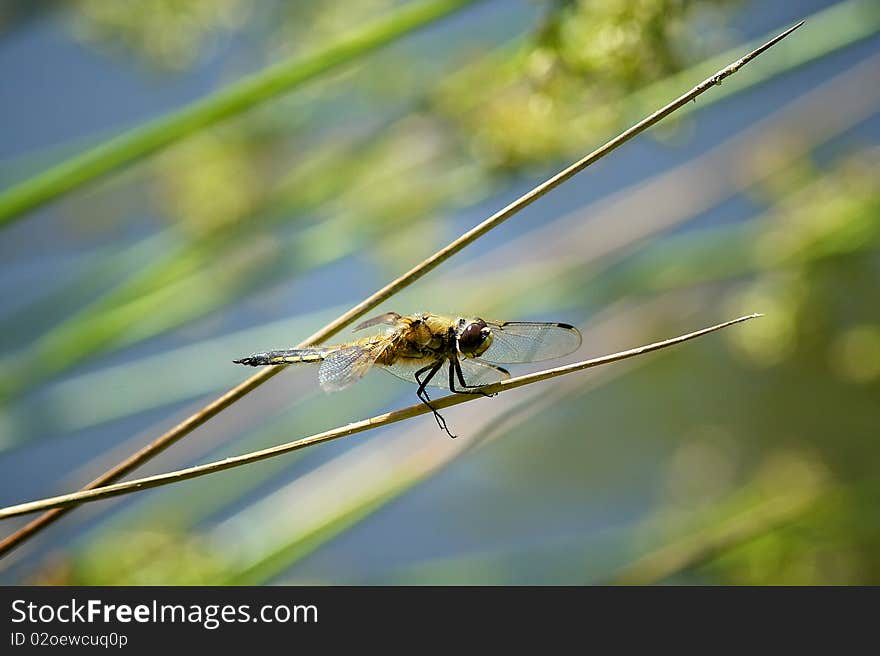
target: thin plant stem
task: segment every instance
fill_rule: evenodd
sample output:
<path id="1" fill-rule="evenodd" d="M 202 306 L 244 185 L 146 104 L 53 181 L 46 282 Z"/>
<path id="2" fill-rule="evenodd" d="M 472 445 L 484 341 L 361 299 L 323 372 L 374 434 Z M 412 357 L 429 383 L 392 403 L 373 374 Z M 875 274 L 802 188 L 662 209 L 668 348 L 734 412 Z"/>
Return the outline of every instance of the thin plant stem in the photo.
<path id="1" fill-rule="evenodd" d="M 830 488 L 817 486 L 788 492 L 772 498 L 745 512 L 718 524 L 695 532 L 647 554 L 617 571 L 608 583 L 616 585 L 646 585 L 657 584 L 707 563 L 739 546 L 799 519 L 815 507 L 818 501 L 830 494 Z"/>
<path id="2" fill-rule="evenodd" d="M 674 100 L 586 156 L 537 186 L 443 248 L 345 313 L 298 345 L 300 347 L 320 342 L 337 333 L 353 321 L 425 275 L 455 254 L 538 199 L 613 151 L 617 148 L 718 84 L 804 24 L 802 21 L 720 70 Z M 92 481 L 83 488 L 83 492 L 110 485 L 168 448 L 189 433 L 279 373 L 283 366 L 265 368 L 209 404 L 125 460 Z M 69 510 L 58 506 L 0 541 L 0 557 L 59 518 Z"/>
<path id="3" fill-rule="evenodd" d="M 400 9 L 362 27 L 325 48 L 304 57 L 294 57 L 244 79 L 204 99 L 119 136 L 53 167 L 0 193 L 0 226 L 85 184 L 146 157 L 192 134 L 237 115 L 395 40 L 475 2 L 475 0 L 427 0 Z"/>
<path id="4" fill-rule="evenodd" d="M 53 508 L 64 508 L 153 488 L 207 475 L 260 461 L 418 416 L 432 411 L 422 403 L 399 410 L 389 412 L 280 445 L 206 464 L 135 480 L 43 499 L 0 509 L 0 520 Z M 587 360 L 508 379 L 482 388 L 489 395 L 503 392 L 568 374 L 635 357 L 679 344 L 763 315 L 751 314 L 672 338 Z M 484 398 L 478 395 L 464 394 L 453 394 L 432 401 L 432 405 L 439 410 Z"/>

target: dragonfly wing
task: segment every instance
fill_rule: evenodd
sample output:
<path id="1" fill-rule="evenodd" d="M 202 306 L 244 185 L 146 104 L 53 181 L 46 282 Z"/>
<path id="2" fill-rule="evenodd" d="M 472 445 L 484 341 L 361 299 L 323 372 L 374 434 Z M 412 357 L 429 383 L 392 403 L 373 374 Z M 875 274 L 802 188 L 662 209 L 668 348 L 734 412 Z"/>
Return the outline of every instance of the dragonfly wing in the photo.
<path id="1" fill-rule="evenodd" d="M 399 358 L 394 364 L 381 367 L 395 376 L 414 384 L 419 384 L 415 377 L 415 373 L 433 363 L 429 359 L 406 358 Z M 428 386 L 448 389 L 448 363 L 447 361 L 428 383 Z M 423 381 L 430 368 L 425 373 L 420 376 Z"/>
<path id="2" fill-rule="evenodd" d="M 375 347 L 359 345 L 350 345 L 334 351 L 323 360 L 318 374 L 320 386 L 326 391 L 337 391 L 352 385 L 363 377 L 373 365 L 383 350 L 381 347 Z"/>
<path id="3" fill-rule="evenodd" d="M 462 374 L 466 384 L 469 386 L 493 384 L 510 378 L 510 373 L 504 369 L 483 361 L 478 358 L 459 358 Z"/>
<path id="4" fill-rule="evenodd" d="M 377 325 L 395 325 L 401 319 L 401 315 L 395 312 L 387 312 L 387 313 L 373 317 L 362 322 L 353 328 L 353 331 L 359 331 L 363 329 Z"/>
<path id="5" fill-rule="evenodd" d="M 497 363 L 511 363 L 534 362 L 557 358 L 571 353 L 579 348 L 582 340 L 580 332 L 570 324 L 539 322 L 510 322 L 498 323 L 486 322 L 492 331 L 492 345 L 480 356 L 485 360 Z"/>

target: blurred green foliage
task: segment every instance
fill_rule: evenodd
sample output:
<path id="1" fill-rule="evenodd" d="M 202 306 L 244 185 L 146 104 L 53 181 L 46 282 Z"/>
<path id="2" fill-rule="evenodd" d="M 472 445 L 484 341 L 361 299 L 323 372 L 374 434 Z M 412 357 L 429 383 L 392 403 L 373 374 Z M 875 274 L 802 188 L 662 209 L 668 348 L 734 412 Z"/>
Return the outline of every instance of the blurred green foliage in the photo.
<path id="1" fill-rule="evenodd" d="M 185 0 L 138 0 L 123 3 L 107 2 L 100 0 L 75 0 L 75 11 L 70 26 L 76 36 L 87 43 L 102 46 L 117 46 L 110 51 L 135 51 L 143 54 L 148 61 L 158 66 L 171 69 L 185 69 L 195 64 L 200 56 L 221 35 L 241 27 L 249 13 L 248 3 L 241 0 L 200 0 L 193 2 Z"/>
<path id="2" fill-rule="evenodd" d="M 488 166 L 513 169 L 542 162 L 574 157 L 582 153 L 585 146 L 625 126 L 615 106 L 633 92 L 699 59 L 698 54 L 678 51 L 687 43 L 693 45 L 695 40 L 682 38 L 687 25 L 700 21 L 720 21 L 719 7 L 727 3 L 699 3 L 680 0 L 590 2 L 585 0 L 555 3 L 530 40 L 498 50 L 457 72 L 438 86 L 433 99 L 441 114 L 450 117 L 465 136 L 470 149 Z"/>
<path id="3" fill-rule="evenodd" d="M 23 580 L 59 584 L 134 584 L 265 583 L 282 575 L 326 544 L 426 479 L 479 462 L 499 478 L 560 486 L 574 499 L 627 499 L 628 483 L 588 469 L 601 483 L 584 481 L 583 464 L 597 459 L 583 425 L 655 454 L 656 489 L 645 516 L 625 527 L 611 547 L 578 541 L 560 562 L 568 581 L 768 583 L 876 583 L 880 580 L 878 490 L 868 482 L 876 470 L 880 382 L 880 305 L 876 301 L 880 223 L 876 149 L 851 140 L 831 158 L 782 152 L 784 144 L 749 152 L 737 165 L 777 172 L 745 191 L 756 212 L 743 220 L 670 234 L 649 227 L 599 256 L 578 258 L 591 242 L 547 219 L 529 238 L 566 244 L 569 250 L 536 260 L 525 246 L 475 283 L 465 267 L 396 300 L 403 306 L 426 296 L 447 307 L 457 299 L 501 315 L 561 311 L 584 317 L 618 301 L 635 303 L 628 338 L 647 341 L 673 331 L 674 317 L 719 304 L 730 316 L 760 311 L 766 318 L 719 341 L 654 360 L 631 378 L 577 388 L 545 402 L 523 400 L 519 415 L 488 418 L 480 432 L 506 437 L 480 451 L 410 453 L 395 439 L 362 455 L 395 463 L 361 478 L 350 498 L 301 525 L 283 514 L 275 518 L 259 504 L 265 485 L 311 491 L 333 488 L 342 477 L 321 478 L 322 456 L 296 461 L 297 479 L 282 479 L 288 460 L 191 484 L 188 497 L 173 488 L 146 497 L 28 570 Z M 0 394 L 8 404 L 40 401 L 54 379 L 107 365 L 104 355 L 190 327 L 194 359 L 221 356 L 197 331 L 239 303 L 258 316 L 289 282 L 355 256 L 388 277 L 429 255 L 453 233 L 445 215 L 505 191 L 523 175 L 547 171 L 625 128 L 641 90 L 670 79 L 669 98 L 684 90 L 675 76 L 731 41 L 723 23 L 740 5 L 730 2 L 568 0 L 540 3 L 513 17 L 494 15 L 507 31 L 494 39 L 465 38 L 448 29 L 370 56 L 281 101 L 184 140 L 88 199 L 64 206 L 81 230 L 101 229 L 90 207 L 120 192 L 161 218 L 160 233 L 121 252 L 165 244 L 156 257 L 96 261 L 58 287 L 82 301 L 75 311 L 42 298 L 5 322 L 14 327 L 27 317 L 27 342 L 0 361 Z M 368 19 L 406 3 L 385 0 L 251 5 L 234 0 L 111 3 L 77 0 L 64 23 L 83 42 L 125 53 L 159 70 L 195 68 L 225 39 L 258 35 L 267 60 L 318 48 Z M 292 408 L 245 415 L 256 430 L 231 430 L 218 450 L 199 449 L 197 456 L 237 453 L 366 415 L 385 405 L 393 388 L 380 388 L 338 414 L 332 400 L 307 397 Z M 429 559 L 387 572 L 383 581 L 463 583 L 474 560 L 451 555 L 439 566 Z M 558 556 L 524 547 L 485 556 L 478 569 L 492 583 L 518 582 L 514 558 L 539 572 Z M 131 370 L 157 376 L 184 358 L 170 348 L 166 359 L 117 364 L 111 381 Z M 173 391 L 181 401 L 216 388 L 217 371 L 206 367 L 203 380 L 183 381 Z M 151 405 L 113 406 L 108 393 L 106 418 Z M 535 456 L 535 434 L 558 455 Z M 327 582 L 370 579 L 342 571 Z M 614 225 L 598 237 L 613 242 Z M 700 208 L 674 222 L 699 218 Z M 788 162 L 777 171 L 768 158 Z M 640 413 L 626 412 L 638 398 Z"/>

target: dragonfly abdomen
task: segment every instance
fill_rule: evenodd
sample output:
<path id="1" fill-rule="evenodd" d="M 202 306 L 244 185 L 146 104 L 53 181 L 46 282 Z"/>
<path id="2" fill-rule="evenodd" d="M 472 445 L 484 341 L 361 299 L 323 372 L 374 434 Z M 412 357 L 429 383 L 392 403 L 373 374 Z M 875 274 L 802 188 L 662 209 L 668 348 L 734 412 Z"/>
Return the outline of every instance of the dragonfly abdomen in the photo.
<path id="1" fill-rule="evenodd" d="M 326 348 L 322 349 L 316 348 L 308 349 L 294 349 L 270 351 L 259 353 L 255 353 L 247 357 L 233 361 L 234 363 L 252 366 L 257 366 L 287 364 L 305 362 L 321 362 L 331 353 L 336 349 Z"/>

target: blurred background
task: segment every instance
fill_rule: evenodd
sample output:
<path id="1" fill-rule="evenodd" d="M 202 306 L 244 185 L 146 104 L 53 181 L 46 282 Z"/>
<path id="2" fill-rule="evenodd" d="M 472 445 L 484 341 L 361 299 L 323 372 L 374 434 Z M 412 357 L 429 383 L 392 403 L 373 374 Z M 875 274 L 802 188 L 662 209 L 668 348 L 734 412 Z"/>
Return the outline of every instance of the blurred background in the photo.
<path id="1" fill-rule="evenodd" d="M 246 467 L 79 508 L 0 561 L 2 584 L 569 584 L 618 582 L 729 584 L 880 584 L 880 184 L 880 4 L 868 1 L 490 0 L 432 3 L 443 11 L 379 49 L 354 50 L 342 65 L 318 57 L 313 77 L 217 125 L 191 132 L 131 166 L 120 166 L 28 211 L 7 212 L 0 228 L 0 506 L 73 491 L 253 373 L 230 362 L 254 351 L 291 346 L 531 187 L 801 18 L 807 25 L 727 81 L 510 220 L 377 309 L 563 321 L 580 325 L 586 339 L 569 362 L 655 341 L 754 311 L 765 317 L 669 350 L 448 409 L 444 414 L 459 439 L 449 440 L 428 415 Z M 309 57 L 380 21 L 394 26 L 424 1 L 358 0 L 307 3 L 212 0 L 19 2 L 0 7 L 0 195 L 55 165 L 292 57 Z M 323 394 L 311 366 L 286 370 L 136 472 L 140 477 L 282 443 L 416 402 L 415 388 L 379 371 L 343 393 Z M 2 536 L 27 523 L 28 517 L 1 522 Z"/>

